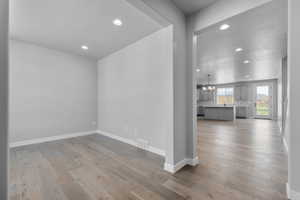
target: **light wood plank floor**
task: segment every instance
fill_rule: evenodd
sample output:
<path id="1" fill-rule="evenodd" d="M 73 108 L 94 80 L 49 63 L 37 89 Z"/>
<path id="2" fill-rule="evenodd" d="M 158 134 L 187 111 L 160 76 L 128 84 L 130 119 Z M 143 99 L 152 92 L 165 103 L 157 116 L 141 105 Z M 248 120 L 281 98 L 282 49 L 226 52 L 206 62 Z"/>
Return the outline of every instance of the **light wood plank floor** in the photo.
<path id="1" fill-rule="evenodd" d="M 10 200 L 124 200 L 128 199 L 135 200 L 174 200 L 178 199 L 221 200 L 285 200 L 285 184 L 287 180 L 287 159 L 276 123 L 271 121 L 263 120 L 238 120 L 234 122 L 199 121 L 199 142 L 198 151 L 201 164 L 195 168 L 186 167 L 173 176 L 163 171 L 163 158 L 102 136 L 94 135 L 47 143 L 11 149 Z"/>

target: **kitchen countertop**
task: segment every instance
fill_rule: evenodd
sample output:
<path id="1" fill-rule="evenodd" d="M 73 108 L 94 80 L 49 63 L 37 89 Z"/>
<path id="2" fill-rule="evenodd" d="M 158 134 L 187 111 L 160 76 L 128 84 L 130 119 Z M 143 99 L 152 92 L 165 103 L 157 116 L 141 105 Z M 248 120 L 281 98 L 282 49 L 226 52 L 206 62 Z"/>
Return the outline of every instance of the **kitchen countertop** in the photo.
<path id="1" fill-rule="evenodd" d="M 205 105 L 202 107 L 207 108 L 233 108 L 237 106 L 231 105 L 225 105 L 227 106 L 221 105 Z"/>

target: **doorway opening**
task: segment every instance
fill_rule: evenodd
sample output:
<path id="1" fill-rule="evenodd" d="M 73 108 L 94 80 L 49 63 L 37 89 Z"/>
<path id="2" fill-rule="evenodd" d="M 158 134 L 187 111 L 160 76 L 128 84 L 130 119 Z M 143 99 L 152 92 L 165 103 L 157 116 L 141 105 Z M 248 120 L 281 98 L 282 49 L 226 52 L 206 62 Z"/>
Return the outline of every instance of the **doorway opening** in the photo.
<path id="1" fill-rule="evenodd" d="M 205 169 L 212 173 L 227 172 L 226 178 L 233 182 L 238 181 L 231 177 L 234 174 L 242 174 L 239 181 L 246 182 L 249 187 L 258 187 L 248 181 L 268 182 L 268 176 L 276 177 L 275 184 L 280 186 L 282 192 L 278 193 L 280 197 L 286 198 L 285 188 L 288 177 L 287 154 L 283 143 L 286 108 L 287 75 L 286 70 L 287 46 L 287 2 L 279 0 L 271 2 L 255 8 L 194 33 L 194 61 L 197 90 L 196 96 L 197 100 L 197 132 L 196 136 L 197 140 L 196 150 L 200 163 L 208 163 Z M 274 188 L 273 183 L 258 186 L 267 190 Z M 255 195 L 260 195 L 264 196 L 263 192 L 254 191 Z M 208 165 L 213 165 L 214 169 L 210 169 Z"/>
<path id="2" fill-rule="evenodd" d="M 271 84 L 261 84 L 255 86 L 255 118 L 258 119 L 272 119 L 273 107 L 273 100 L 272 91 L 273 89 Z"/>

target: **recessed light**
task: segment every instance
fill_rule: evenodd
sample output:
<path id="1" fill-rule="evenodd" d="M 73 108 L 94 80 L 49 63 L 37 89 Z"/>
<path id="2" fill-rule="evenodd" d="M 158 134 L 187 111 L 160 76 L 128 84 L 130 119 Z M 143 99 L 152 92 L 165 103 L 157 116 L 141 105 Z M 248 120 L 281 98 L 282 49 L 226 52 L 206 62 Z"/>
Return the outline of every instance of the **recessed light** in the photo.
<path id="1" fill-rule="evenodd" d="M 84 45 L 83 45 L 80 47 L 84 50 L 88 50 L 89 49 L 88 46 Z"/>
<path id="2" fill-rule="evenodd" d="M 122 22 L 120 19 L 115 19 L 114 21 L 113 19 L 113 24 L 117 26 L 122 26 L 123 23 Z"/>
<path id="3" fill-rule="evenodd" d="M 245 60 L 244 63 L 245 64 L 249 64 L 251 62 L 249 60 Z"/>
<path id="4" fill-rule="evenodd" d="M 200 72 L 201 70 L 200 69 L 196 69 L 196 72 Z"/>
<path id="5" fill-rule="evenodd" d="M 236 52 L 240 52 L 244 50 L 241 48 L 236 48 L 235 50 Z"/>
<path id="6" fill-rule="evenodd" d="M 230 29 L 230 25 L 226 24 L 224 24 L 220 26 L 219 29 L 222 30 L 227 30 L 229 27 Z"/>

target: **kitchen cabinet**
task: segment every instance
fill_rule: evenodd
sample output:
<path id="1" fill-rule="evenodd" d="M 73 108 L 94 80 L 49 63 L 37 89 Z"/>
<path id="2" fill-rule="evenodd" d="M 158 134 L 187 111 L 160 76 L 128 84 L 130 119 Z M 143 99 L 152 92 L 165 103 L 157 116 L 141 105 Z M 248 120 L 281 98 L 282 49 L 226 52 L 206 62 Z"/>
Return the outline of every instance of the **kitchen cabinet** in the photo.
<path id="1" fill-rule="evenodd" d="M 236 114 L 235 106 L 221 106 L 218 105 L 214 106 L 204 106 L 204 118 L 208 120 L 218 120 L 231 121 L 235 120 L 236 116 L 235 114 Z"/>
<path id="2" fill-rule="evenodd" d="M 199 101 L 204 101 L 208 102 L 206 101 L 212 101 L 213 103 L 214 99 L 214 93 L 212 92 L 207 91 L 199 90 Z"/>
<path id="3" fill-rule="evenodd" d="M 237 85 L 238 86 L 235 86 L 234 94 L 235 98 L 235 101 L 247 101 L 248 99 L 248 86 L 246 85 Z"/>
<path id="4" fill-rule="evenodd" d="M 247 106 L 237 106 L 236 109 L 236 117 L 239 118 L 248 118 L 249 116 L 249 107 Z"/>

